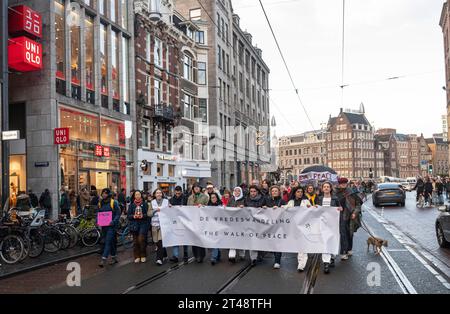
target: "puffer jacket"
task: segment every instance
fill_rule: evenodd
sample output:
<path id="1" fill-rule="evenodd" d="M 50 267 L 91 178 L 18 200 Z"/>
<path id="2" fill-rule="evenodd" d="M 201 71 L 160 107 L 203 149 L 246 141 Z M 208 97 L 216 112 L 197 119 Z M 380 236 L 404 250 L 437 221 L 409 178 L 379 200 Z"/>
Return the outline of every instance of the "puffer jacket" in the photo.
<path id="1" fill-rule="evenodd" d="M 245 200 L 245 206 L 247 207 L 260 208 L 264 206 L 266 206 L 267 198 L 260 194 L 259 194 L 254 198 L 250 197 L 250 194 Z"/>

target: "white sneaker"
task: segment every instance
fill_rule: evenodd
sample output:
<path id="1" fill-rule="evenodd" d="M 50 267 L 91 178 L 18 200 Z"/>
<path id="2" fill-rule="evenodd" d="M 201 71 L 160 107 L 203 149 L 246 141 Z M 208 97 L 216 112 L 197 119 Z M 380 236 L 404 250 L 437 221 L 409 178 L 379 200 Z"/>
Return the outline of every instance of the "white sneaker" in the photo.
<path id="1" fill-rule="evenodd" d="M 350 257 L 353 255 L 353 251 L 348 251 L 347 255 Z"/>
<path id="2" fill-rule="evenodd" d="M 281 265 L 279 263 L 275 263 L 273 267 L 275 269 L 280 269 Z"/>
<path id="3" fill-rule="evenodd" d="M 343 254 L 342 256 L 341 254 L 341 260 L 348 260 L 349 258 L 347 254 Z"/>
<path id="4" fill-rule="evenodd" d="M 140 258 L 136 258 L 134 262 L 135 263 L 140 263 L 141 259 Z"/>
<path id="5" fill-rule="evenodd" d="M 141 263 L 146 263 L 146 258 L 142 258 L 140 259 Z"/>
<path id="6" fill-rule="evenodd" d="M 158 265 L 163 265 L 163 262 L 161 260 L 157 260 L 156 263 Z"/>

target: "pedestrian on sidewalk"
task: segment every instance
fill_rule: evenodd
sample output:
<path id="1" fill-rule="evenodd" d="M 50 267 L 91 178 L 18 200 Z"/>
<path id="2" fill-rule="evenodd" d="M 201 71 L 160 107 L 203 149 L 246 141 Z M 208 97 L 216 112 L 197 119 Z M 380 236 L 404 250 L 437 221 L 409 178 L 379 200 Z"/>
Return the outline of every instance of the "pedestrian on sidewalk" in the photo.
<path id="1" fill-rule="evenodd" d="M 267 200 L 266 205 L 268 209 L 272 208 L 274 210 L 283 210 L 282 206 L 284 206 L 287 204 L 283 198 L 282 199 L 280 187 L 276 185 L 275 185 L 271 187 L 270 191 L 271 197 Z M 273 268 L 276 269 L 280 269 L 281 265 L 281 261 L 282 253 L 280 252 L 274 252 L 274 263 Z"/>
<path id="2" fill-rule="evenodd" d="M 293 198 L 288 203 L 285 207 L 286 209 L 298 207 L 302 207 L 302 211 L 303 209 L 311 207 L 311 204 L 304 194 L 304 189 L 301 187 L 295 187 L 292 192 Z M 299 252 L 297 257 L 298 261 L 298 266 L 297 268 L 298 272 L 303 272 L 306 266 L 307 261 L 308 257 L 307 253 Z"/>
<path id="3" fill-rule="evenodd" d="M 129 207 L 127 216 L 129 223 L 129 229 L 132 234 L 133 238 L 134 246 L 134 253 L 135 263 L 145 263 L 147 254 L 146 253 L 146 240 L 148 233 L 149 228 L 148 225 L 148 206 L 147 202 L 143 200 L 142 195 L 140 191 L 135 191 L 132 196 L 131 203 Z"/>
<path id="4" fill-rule="evenodd" d="M 39 205 L 39 201 L 36 195 L 36 193 L 35 195 L 31 189 L 28 192 L 28 194 L 30 199 L 31 207 L 33 208 L 37 208 Z"/>
<path id="5" fill-rule="evenodd" d="M 109 225 L 101 228 L 104 245 L 101 262 L 100 261 L 99 267 L 103 268 L 104 267 L 109 256 L 111 256 L 110 266 L 111 265 L 118 263 L 117 256 L 117 243 L 116 232 L 119 222 L 121 213 L 119 205 L 117 201 L 112 198 L 112 191 L 107 188 L 102 190 L 101 196 L 101 200 L 98 204 L 98 212 L 106 213 L 107 212 L 111 212 L 112 219 Z"/>
<path id="6" fill-rule="evenodd" d="M 233 195 L 230 199 L 228 203 L 227 207 L 238 208 L 243 208 L 245 205 L 245 200 L 242 189 L 243 188 L 237 187 L 233 190 Z M 241 250 L 231 249 L 229 251 L 229 261 L 234 264 L 237 260 L 237 256 L 239 256 L 243 261 L 245 258 L 245 250 Z"/>
<path id="7" fill-rule="evenodd" d="M 52 211 L 52 202 L 50 193 L 48 189 L 44 189 L 46 190 L 41 194 L 39 201 L 39 206 L 43 209 L 45 210 L 45 219 L 48 219 Z"/>
<path id="8" fill-rule="evenodd" d="M 60 210 L 60 214 L 65 216 L 68 219 L 72 218 L 71 217 L 70 208 L 71 208 L 70 204 L 71 206 L 70 198 L 68 193 L 64 187 L 61 187 Z"/>
<path id="9" fill-rule="evenodd" d="M 149 212 L 150 218 L 151 216 L 152 236 L 153 242 L 156 243 L 157 248 L 156 255 L 156 263 L 159 267 L 163 264 L 163 260 L 167 258 L 167 251 L 162 245 L 162 235 L 160 225 L 159 213 L 164 209 L 169 207 L 169 201 L 165 198 L 162 190 L 158 188 L 154 191 L 153 195 L 153 199 L 150 204 L 151 204 Z"/>
<path id="10" fill-rule="evenodd" d="M 220 249 L 216 248 L 213 248 L 211 254 L 211 265 L 213 266 L 219 262 L 220 262 L 221 257 L 221 253 Z M 216 207 L 217 206 L 222 206 L 222 203 L 218 194 L 217 193 L 213 193 L 210 195 L 210 199 L 207 205 Z"/>
<path id="11" fill-rule="evenodd" d="M 209 196 L 201 192 L 202 188 L 199 184 L 200 183 L 194 183 L 192 189 L 192 194 L 189 196 L 187 204 L 189 206 L 199 206 L 199 207 L 208 205 L 209 200 Z M 198 246 L 193 246 L 192 248 L 193 254 L 197 262 L 198 263 L 202 263 L 206 255 L 206 251 L 205 248 L 197 247 Z"/>
<path id="12" fill-rule="evenodd" d="M 339 199 L 335 196 L 333 195 L 331 183 L 325 181 L 322 185 L 322 192 L 323 194 L 318 198 L 317 203 L 318 206 L 329 207 L 337 207 L 340 212 L 342 209 L 340 205 Z M 327 254 L 323 253 L 322 255 L 322 259 L 324 266 L 324 273 L 327 274 L 330 272 L 329 268 L 331 267 L 329 266 L 334 266 L 334 259 L 331 254 Z M 306 266 L 306 261 L 304 261 L 304 262 Z"/>
<path id="13" fill-rule="evenodd" d="M 169 206 L 186 206 L 187 204 L 187 199 L 183 193 L 183 190 L 181 186 L 177 186 L 175 189 L 175 194 L 169 201 Z M 174 263 L 178 263 L 180 258 L 179 253 L 179 247 L 177 246 L 178 247 L 173 247 L 173 248 L 172 252 L 173 256 L 170 261 Z M 188 262 L 189 255 L 188 250 L 189 246 L 183 246 L 183 260 L 185 263 Z"/>

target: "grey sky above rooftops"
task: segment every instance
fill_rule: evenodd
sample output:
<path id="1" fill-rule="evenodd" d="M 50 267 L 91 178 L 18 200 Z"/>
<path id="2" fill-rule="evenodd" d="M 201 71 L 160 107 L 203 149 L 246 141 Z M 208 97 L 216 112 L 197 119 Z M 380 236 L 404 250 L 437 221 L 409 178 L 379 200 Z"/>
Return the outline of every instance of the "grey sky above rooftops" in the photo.
<path id="1" fill-rule="evenodd" d="M 363 101 L 368 119 L 376 128 L 396 128 L 400 134 L 424 134 L 427 138 L 442 131 L 441 116 L 446 113 L 445 77 L 443 38 L 439 22 L 443 0 L 346 0 L 346 47 L 345 70 L 345 91 L 343 105 L 341 95 L 341 56 L 342 0 L 263 0 L 266 9 L 301 96 L 316 129 L 320 129 L 322 123 L 327 123 L 330 115 L 337 116 L 341 107 L 357 110 Z M 252 34 L 254 43 L 263 50 L 263 57 L 270 68 L 271 110 L 277 121 L 277 136 L 299 134 L 312 129 L 290 85 L 289 79 L 259 4 L 259 0 L 233 0 L 234 11 L 241 16 L 241 28 Z"/>

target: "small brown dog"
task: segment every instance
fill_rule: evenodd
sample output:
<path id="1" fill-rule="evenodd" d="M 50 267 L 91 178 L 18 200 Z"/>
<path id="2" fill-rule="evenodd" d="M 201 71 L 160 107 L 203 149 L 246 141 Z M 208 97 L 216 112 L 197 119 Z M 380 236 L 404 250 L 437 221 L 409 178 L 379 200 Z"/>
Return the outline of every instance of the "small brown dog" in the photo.
<path id="1" fill-rule="evenodd" d="M 373 250 L 377 255 L 381 253 L 382 247 L 382 246 L 387 247 L 388 247 L 388 242 L 389 241 L 374 237 L 369 237 L 367 241 L 367 252 L 369 252 L 369 248 L 371 244 L 373 246 Z"/>

